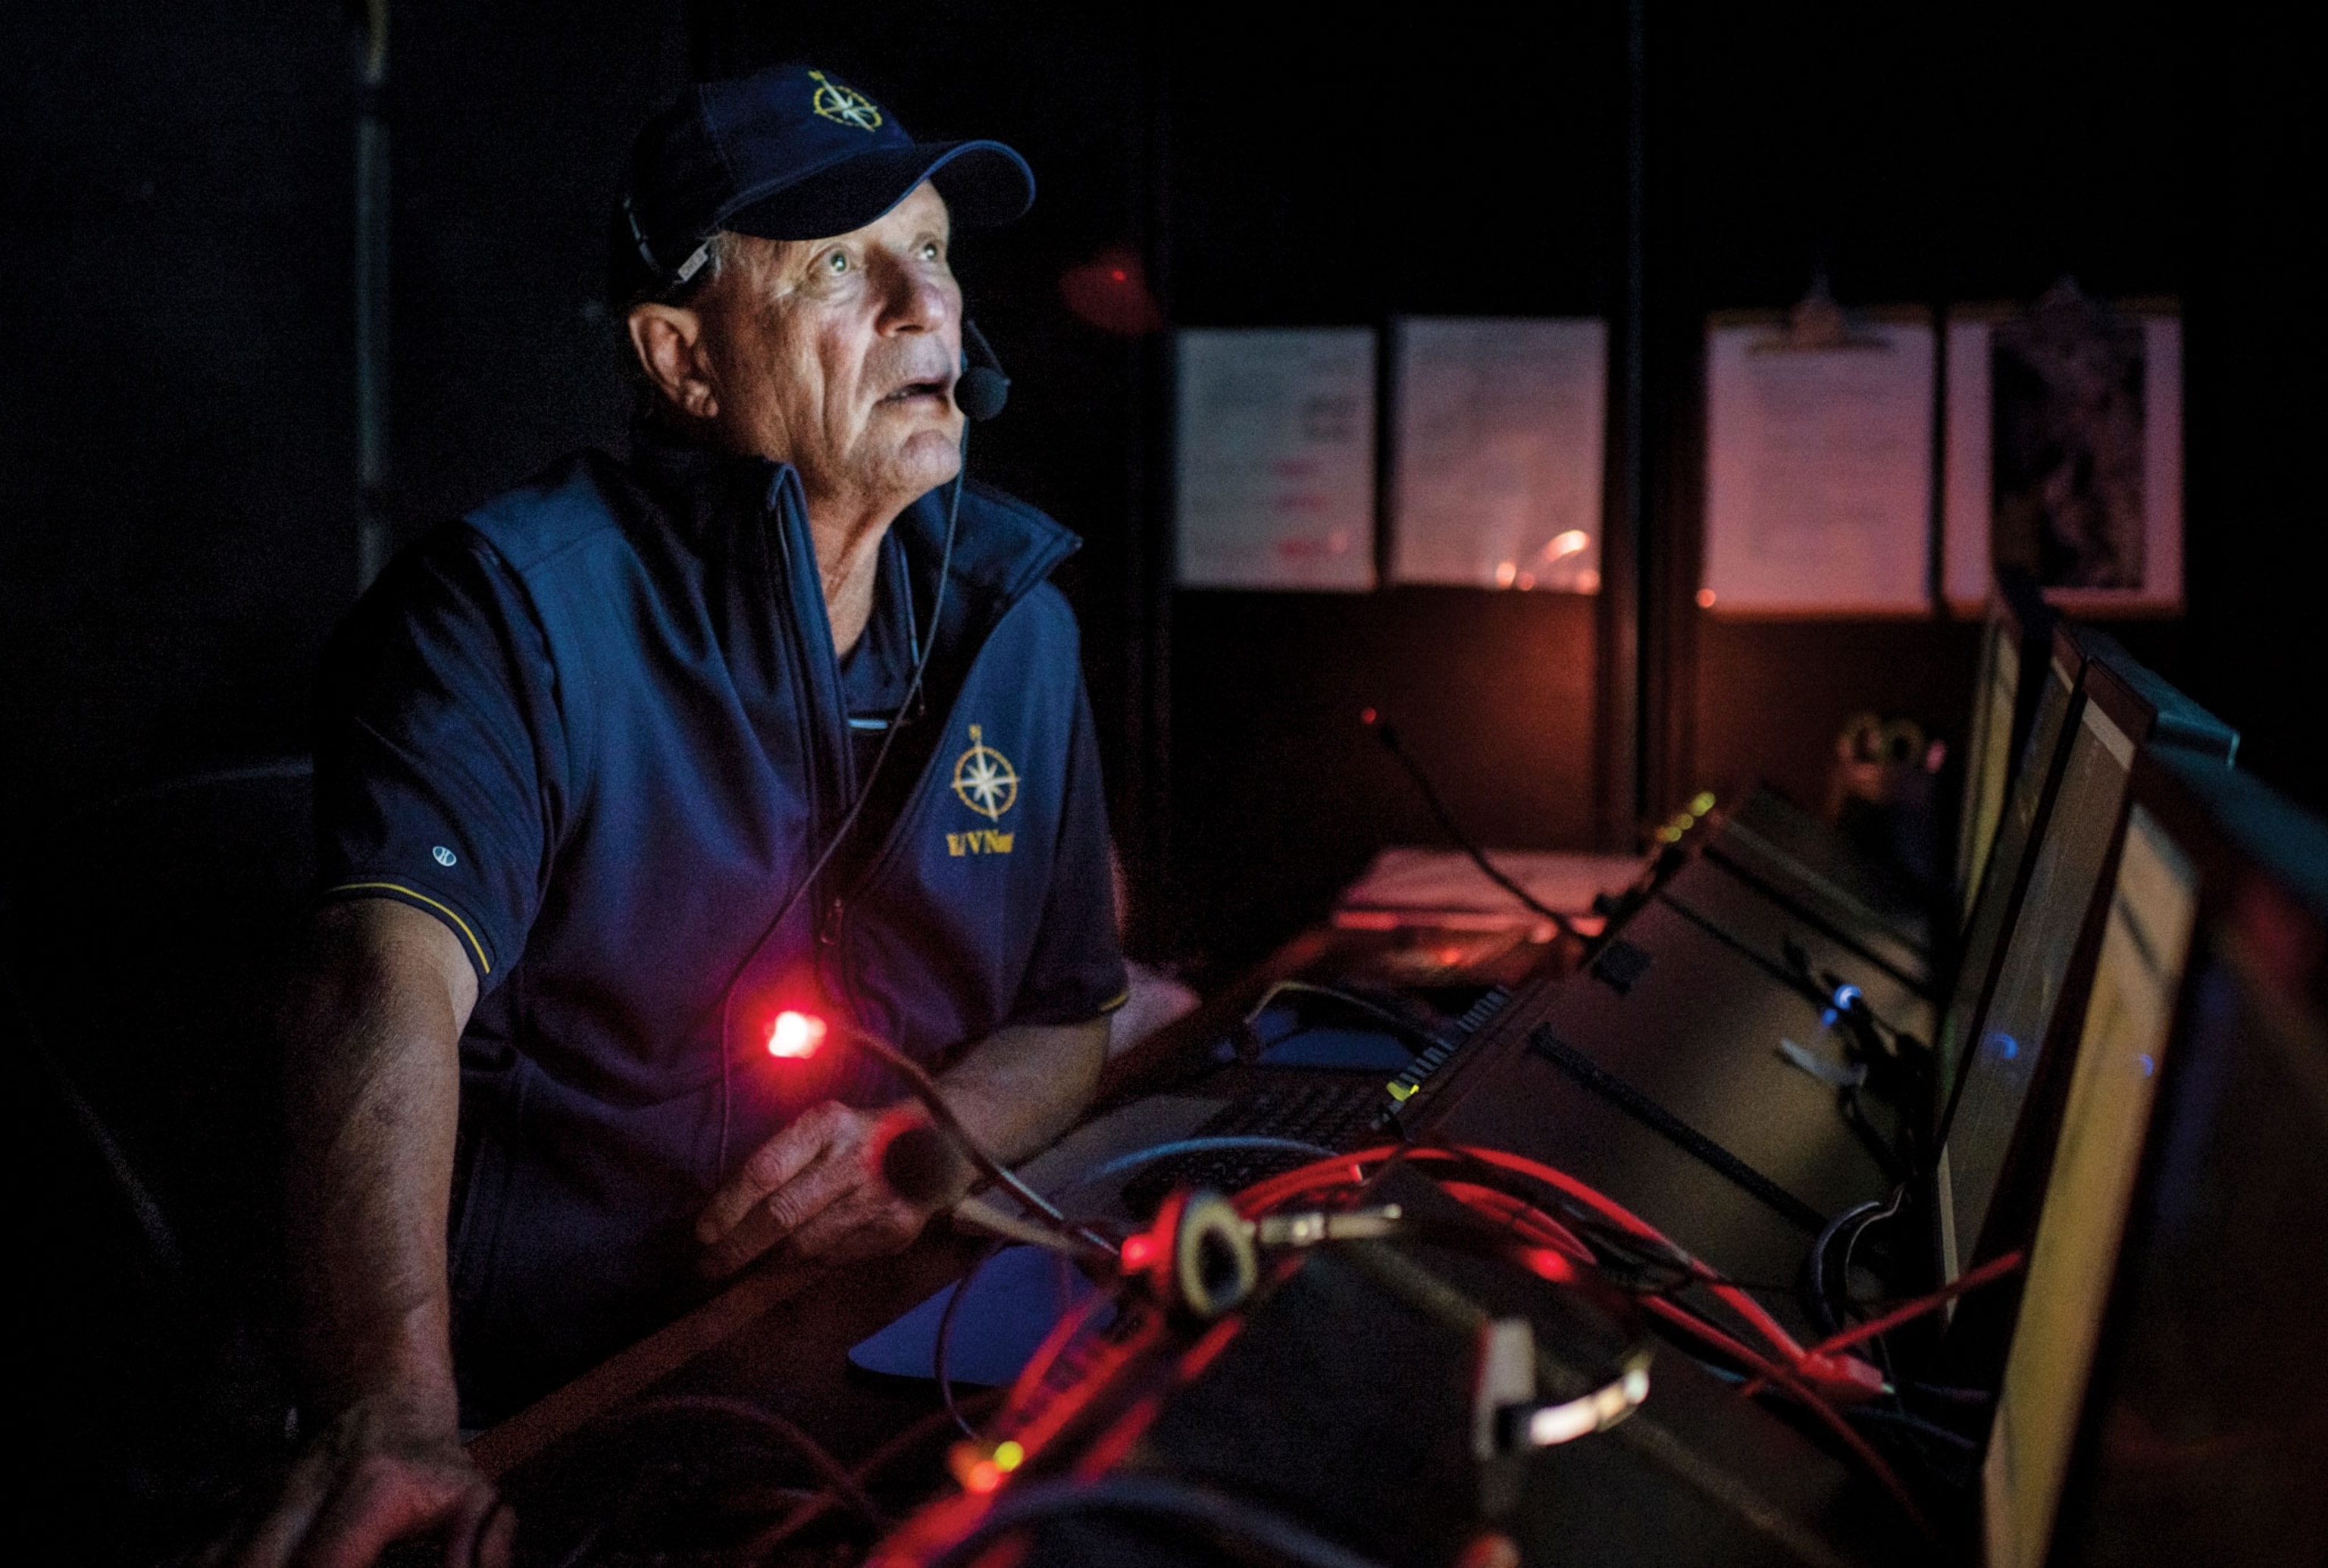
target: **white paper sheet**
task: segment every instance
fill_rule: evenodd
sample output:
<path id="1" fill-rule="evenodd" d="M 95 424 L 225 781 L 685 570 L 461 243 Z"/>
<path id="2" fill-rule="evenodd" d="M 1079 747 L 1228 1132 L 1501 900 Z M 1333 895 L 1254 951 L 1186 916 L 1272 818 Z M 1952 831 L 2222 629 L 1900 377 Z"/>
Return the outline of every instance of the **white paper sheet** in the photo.
<path id="1" fill-rule="evenodd" d="M 2138 584 L 2105 587 L 2042 582 L 2048 600 L 2088 615 L 2173 613 L 2182 606 L 2183 540 L 2181 321 L 2164 307 L 2126 311 L 2139 324 L 2142 346 L 2140 571 Z M 2019 311 L 1975 306 L 1951 314 L 1947 331 L 1948 414 L 1944 502 L 1944 590 L 1953 609 L 1976 614 L 1991 590 L 1996 507 L 1995 457 L 1995 409 L 1992 387 L 1993 334 L 1999 322 L 2012 319 Z"/>
<path id="2" fill-rule="evenodd" d="M 1875 346 L 1801 350 L 1786 347 L 1780 329 L 1770 325 L 1720 325 L 1709 332 L 1706 535 L 1701 604 L 1721 615 L 1914 615 L 1929 610 L 1934 333 L 1922 324 L 1876 323 L 1863 331 Z"/>
<path id="3" fill-rule="evenodd" d="M 1395 581 L 1591 592 L 1598 589 L 1608 329 L 1599 319 L 1409 319 L 1397 323 L 1395 377 L 1397 430 L 1392 574 Z"/>
<path id="4" fill-rule="evenodd" d="M 1178 582 L 1188 587 L 1291 588 L 1364 591 L 1375 587 L 1375 333 L 1369 329 L 1184 330 L 1178 335 Z"/>

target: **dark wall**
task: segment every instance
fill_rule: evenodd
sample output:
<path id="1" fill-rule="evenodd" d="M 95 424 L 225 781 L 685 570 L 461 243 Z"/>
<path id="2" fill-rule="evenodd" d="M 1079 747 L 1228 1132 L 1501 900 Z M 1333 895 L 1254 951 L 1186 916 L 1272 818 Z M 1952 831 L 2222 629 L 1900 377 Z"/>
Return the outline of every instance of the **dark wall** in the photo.
<path id="1" fill-rule="evenodd" d="M 2192 692 L 2245 732 L 2239 762 L 2318 812 L 2328 812 L 2328 728 L 2321 724 L 2328 643 L 2319 609 L 2323 502 L 2318 460 L 2328 419 L 2328 317 L 2314 303 L 2328 269 L 2327 158 L 2320 86 L 2328 53 L 2295 14 L 2260 7 L 2217 14 L 2192 45 L 2205 76 L 2192 120 L 2193 177 L 2186 223 L 2191 240 L 2186 393 L 2191 611 L 2175 669 Z"/>
<path id="2" fill-rule="evenodd" d="M 39 817 L 155 775 L 302 746 L 314 657 L 356 592 L 354 195 L 358 39 L 337 5 L 230 0 L 195 6 L 101 0 L 92 5 L 8 8 L 0 20 L 0 58 L 8 77 L 0 156 L 0 799 Z M 389 521 L 401 541 L 580 443 L 619 438 L 625 401 L 600 293 L 605 216 L 632 125 L 686 78 L 680 5 L 594 0 L 557 6 L 398 3 L 385 99 L 391 164 Z"/>
<path id="3" fill-rule="evenodd" d="M 505 0 L 482 4 L 396 4 L 395 61 L 386 106 L 394 141 L 393 364 L 390 509 L 400 542 L 522 479 L 577 446 L 620 446 L 631 406 L 624 334 L 604 304 L 608 221 L 638 123 L 686 83 L 688 60 L 682 0 L 560 0 L 554 7 Z"/>
<path id="4" fill-rule="evenodd" d="M 170 759 L 285 746 L 296 736 L 313 651 L 351 596 L 354 569 L 350 271 L 353 94 L 344 25 L 332 6 L 248 3 L 200 8 L 104 0 L 85 6 L 8 8 L 0 26 L 7 77 L 0 192 L 8 216 L 0 258 L 0 699 L 11 800 L 67 801 Z"/>

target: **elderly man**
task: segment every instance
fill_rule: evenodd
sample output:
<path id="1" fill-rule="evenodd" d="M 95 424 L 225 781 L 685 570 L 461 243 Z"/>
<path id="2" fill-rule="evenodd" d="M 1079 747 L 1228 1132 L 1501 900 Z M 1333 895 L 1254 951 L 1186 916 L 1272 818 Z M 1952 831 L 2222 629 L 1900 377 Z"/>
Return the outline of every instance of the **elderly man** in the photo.
<path id="1" fill-rule="evenodd" d="M 460 1449 L 458 1429 L 504 1413 L 630 1340 L 771 1248 L 810 1263 L 878 1254 L 907 1244 L 932 1214 L 882 1184 L 873 1153 L 897 1083 L 840 1042 L 800 1064 L 771 1056 L 773 1020 L 790 1009 L 852 1020 L 932 1066 L 960 1119 L 1007 1159 L 1055 1138 L 1088 1100 L 1125 978 L 1113 937 L 1106 826 L 1072 615 L 1047 577 L 1075 540 L 1024 503 L 962 483 L 962 300 L 948 263 L 953 224 L 1007 221 L 1032 200 L 1026 164 L 999 143 L 915 144 L 884 108 L 825 72 L 788 66 L 692 89 L 642 132 L 617 231 L 630 340 L 649 394 L 628 464 L 586 453 L 432 536 L 396 564 L 337 637 L 321 681 L 317 780 L 325 897 L 289 1009 L 294 1231 L 315 1434 L 244 1561 L 362 1563 L 399 1535 L 444 1535 L 451 1562 L 505 1556 L 510 1521 Z"/>

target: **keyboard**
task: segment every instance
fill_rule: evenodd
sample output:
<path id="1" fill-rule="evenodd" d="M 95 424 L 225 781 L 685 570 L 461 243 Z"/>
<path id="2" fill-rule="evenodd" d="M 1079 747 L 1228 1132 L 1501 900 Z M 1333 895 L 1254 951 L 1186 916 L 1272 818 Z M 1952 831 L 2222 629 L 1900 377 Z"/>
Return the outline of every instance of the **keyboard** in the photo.
<path id="1" fill-rule="evenodd" d="M 1386 1099 L 1384 1079 L 1377 1074 L 1316 1072 L 1286 1075 L 1257 1092 L 1225 1104 L 1190 1135 L 1195 1138 L 1268 1137 L 1298 1141 L 1337 1151 L 1359 1147 L 1372 1136 Z M 1146 1218 L 1177 1188 L 1206 1188 L 1229 1194 L 1317 1158 L 1297 1152 L 1261 1150 L 1200 1150 L 1161 1160 L 1137 1173 L 1124 1188 L 1123 1201 L 1134 1215 Z"/>
<path id="2" fill-rule="evenodd" d="M 1406 1068 L 1387 1082 L 1378 1074 L 1289 1069 L 1223 1107 L 1191 1134 L 1192 1138 L 1271 1137 L 1300 1141 L 1338 1152 L 1399 1137 L 1389 1115 L 1455 1056 L 1509 1000 L 1511 993 L 1498 986 L 1477 999 L 1453 1025 L 1450 1038 L 1419 1053 Z M 1123 1202 L 1135 1216 L 1150 1216 L 1170 1191 L 1179 1188 L 1206 1188 L 1231 1194 L 1271 1176 L 1297 1168 L 1318 1156 L 1264 1149 L 1195 1151 L 1159 1161 L 1136 1174 L 1123 1188 Z"/>

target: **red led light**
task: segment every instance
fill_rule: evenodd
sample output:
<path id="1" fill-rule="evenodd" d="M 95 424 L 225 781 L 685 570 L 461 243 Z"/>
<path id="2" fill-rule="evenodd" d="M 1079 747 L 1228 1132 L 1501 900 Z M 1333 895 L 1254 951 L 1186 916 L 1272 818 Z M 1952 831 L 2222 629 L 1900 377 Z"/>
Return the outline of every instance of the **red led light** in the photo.
<path id="1" fill-rule="evenodd" d="M 1572 1283 L 1577 1277 L 1577 1272 L 1571 1261 L 1549 1248 L 1526 1248 L 1520 1254 L 1527 1267 L 1541 1277 L 1556 1283 Z"/>
<path id="2" fill-rule="evenodd" d="M 1122 1268 L 1127 1272 L 1139 1272 L 1150 1266 L 1159 1255 L 1159 1244 L 1156 1237 L 1150 1233 L 1139 1233 L 1125 1239 L 1120 1250 L 1119 1259 Z"/>
<path id="3" fill-rule="evenodd" d="M 824 1020 L 813 1015 L 788 1009 L 778 1014 L 769 1033 L 768 1048 L 771 1055 L 781 1058 L 802 1059 L 813 1056 L 826 1038 L 828 1027 Z"/>

